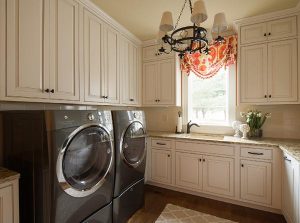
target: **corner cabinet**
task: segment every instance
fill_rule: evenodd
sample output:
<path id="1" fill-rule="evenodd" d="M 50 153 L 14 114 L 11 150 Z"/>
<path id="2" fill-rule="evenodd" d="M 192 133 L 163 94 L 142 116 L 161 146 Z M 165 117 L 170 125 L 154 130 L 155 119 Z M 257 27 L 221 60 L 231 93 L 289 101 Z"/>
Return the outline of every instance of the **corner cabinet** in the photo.
<path id="1" fill-rule="evenodd" d="M 240 53 L 239 58 L 239 102 L 247 104 L 296 104 L 300 102 L 299 91 L 300 84 L 298 74 L 298 53 L 299 49 L 297 23 L 296 24 L 297 16 L 290 17 L 253 24 L 239 25 L 239 32 L 240 35 L 239 46 Z"/>
<path id="2" fill-rule="evenodd" d="M 147 47 L 143 49 L 143 56 L 144 60 L 143 65 L 143 106 L 181 106 L 181 72 L 177 68 L 176 60 L 178 59 L 175 54 L 167 55 L 167 56 L 155 54 L 154 53 L 158 46 Z"/>

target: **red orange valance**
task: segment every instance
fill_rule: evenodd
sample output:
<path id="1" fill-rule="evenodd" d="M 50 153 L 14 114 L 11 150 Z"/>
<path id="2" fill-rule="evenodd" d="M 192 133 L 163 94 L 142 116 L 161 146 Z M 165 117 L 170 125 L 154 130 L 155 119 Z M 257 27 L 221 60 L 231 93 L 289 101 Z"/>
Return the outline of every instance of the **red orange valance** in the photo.
<path id="1" fill-rule="evenodd" d="M 224 37 L 225 40 L 221 43 L 212 42 L 209 46 L 209 53 L 208 55 L 197 52 L 190 54 L 186 54 L 181 60 L 180 66 L 182 71 L 188 75 L 189 75 L 190 71 L 194 72 L 194 73 L 201 78 L 209 78 L 217 74 L 220 69 L 225 66 L 226 67 L 232 64 L 236 64 L 237 54 L 237 35 L 231 35 L 233 36 Z"/>

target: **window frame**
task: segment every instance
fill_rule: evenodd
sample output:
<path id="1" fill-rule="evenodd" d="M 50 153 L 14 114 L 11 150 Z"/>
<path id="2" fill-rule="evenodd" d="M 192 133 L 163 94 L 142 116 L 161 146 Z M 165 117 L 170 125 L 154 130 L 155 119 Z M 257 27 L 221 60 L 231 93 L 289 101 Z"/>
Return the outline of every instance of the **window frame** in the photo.
<path id="1" fill-rule="evenodd" d="M 197 123 L 201 125 L 198 129 L 197 127 L 191 129 L 191 132 L 199 133 L 222 134 L 231 134 L 233 130 L 232 129 L 231 124 L 236 118 L 236 82 L 237 81 L 236 74 L 236 66 L 235 64 L 228 66 L 229 71 L 229 75 L 227 87 L 228 97 L 228 119 L 227 123 L 222 124 L 204 123 Z M 188 123 L 191 119 L 190 118 L 190 113 L 188 105 L 189 105 L 189 99 L 188 95 L 189 95 L 188 77 L 186 74 L 182 74 L 182 101 L 183 117 L 183 121 L 184 123 Z M 184 127 L 186 128 L 186 124 Z"/>

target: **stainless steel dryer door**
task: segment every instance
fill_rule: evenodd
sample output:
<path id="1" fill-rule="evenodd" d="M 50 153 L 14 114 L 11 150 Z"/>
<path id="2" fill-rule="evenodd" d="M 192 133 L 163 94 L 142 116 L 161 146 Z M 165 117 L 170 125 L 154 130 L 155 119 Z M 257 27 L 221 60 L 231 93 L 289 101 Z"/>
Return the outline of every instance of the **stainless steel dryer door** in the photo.
<path id="1" fill-rule="evenodd" d="M 57 162 L 57 175 L 59 183 L 64 191 L 70 195 L 76 197 L 83 197 L 91 194 L 101 187 L 112 165 L 113 155 L 113 143 L 108 132 L 104 127 L 96 125 L 87 125 L 79 128 L 74 131 L 65 142 L 64 145 L 59 154 Z"/>
<path id="2" fill-rule="evenodd" d="M 146 138 L 145 131 L 143 125 L 139 122 L 135 122 L 131 123 L 124 133 L 122 138 L 121 147 L 121 156 L 126 163 L 130 166 L 135 168 L 140 165 L 140 164 L 143 160 L 145 158 L 146 152 Z"/>

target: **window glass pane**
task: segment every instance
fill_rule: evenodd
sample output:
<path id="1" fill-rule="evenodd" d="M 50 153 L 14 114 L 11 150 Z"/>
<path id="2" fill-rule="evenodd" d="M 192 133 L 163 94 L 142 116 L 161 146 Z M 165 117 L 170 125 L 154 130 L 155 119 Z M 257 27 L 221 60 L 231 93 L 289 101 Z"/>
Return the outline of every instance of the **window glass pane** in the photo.
<path id="1" fill-rule="evenodd" d="M 222 68 L 216 75 L 212 77 L 207 79 L 203 79 L 199 77 L 192 73 L 189 78 L 189 119 L 193 120 L 193 122 L 203 123 L 210 124 L 226 124 L 228 121 L 228 77 L 229 73 L 227 69 Z"/>

